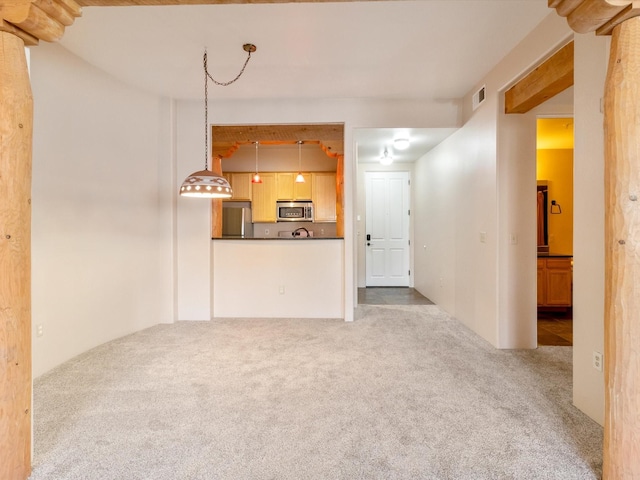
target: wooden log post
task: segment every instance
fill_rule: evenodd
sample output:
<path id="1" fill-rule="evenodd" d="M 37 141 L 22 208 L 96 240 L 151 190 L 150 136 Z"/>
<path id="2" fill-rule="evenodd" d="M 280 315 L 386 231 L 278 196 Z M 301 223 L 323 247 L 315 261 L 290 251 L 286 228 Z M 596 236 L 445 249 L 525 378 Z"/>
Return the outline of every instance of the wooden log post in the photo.
<path id="1" fill-rule="evenodd" d="M 23 40 L 12 34 L 0 30 L 0 156 L 0 478 L 7 480 L 25 480 L 31 473 L 31 294 L 30 290 L 31 276 L 30 240 L 31 230 L 31 180 L 33 103 L 26 62 Z"/>
<path id="2" fill-rule="evenodd" d="M 605 92 L 605 252 L 605 416 L 603 474 L 605 479 L 640 479 L 640 205 L 640 17 L 635 17 L 614 27 Z"/>

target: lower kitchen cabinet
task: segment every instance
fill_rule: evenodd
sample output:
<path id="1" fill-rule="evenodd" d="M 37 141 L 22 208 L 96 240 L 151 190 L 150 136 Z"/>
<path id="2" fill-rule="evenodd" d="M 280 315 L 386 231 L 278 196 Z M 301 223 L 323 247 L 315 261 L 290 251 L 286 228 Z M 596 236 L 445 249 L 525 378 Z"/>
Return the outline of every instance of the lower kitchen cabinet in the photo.
<path id="1" fill-rule="evenodd" d="M 252 184 L 252 221 L 255 223 L 276 223 L 276 202 L 277 198 L 276 173 L 261 173 L 262 183 L 256 183 Z"/>
<path id="2" fill-rule="evenodd" d="M 537 281 L 537 302 L 539 307 L 560 307 L 567 308 L 572 306 L 572 257 L 542 257 L 538 258 Z"/>

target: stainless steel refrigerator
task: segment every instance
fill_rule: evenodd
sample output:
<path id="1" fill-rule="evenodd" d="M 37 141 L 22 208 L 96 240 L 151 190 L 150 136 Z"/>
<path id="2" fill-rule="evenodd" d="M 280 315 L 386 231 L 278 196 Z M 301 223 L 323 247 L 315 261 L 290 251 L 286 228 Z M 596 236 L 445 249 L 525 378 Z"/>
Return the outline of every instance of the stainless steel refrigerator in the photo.
<path id="1" fill-rule="evenodd" d="M 247 207 L 229 206 L 225 205 L 222 210 L 222 237 L 249 238 L 253 238 L 253 229 L 251 213 L 251 209 Z"/>

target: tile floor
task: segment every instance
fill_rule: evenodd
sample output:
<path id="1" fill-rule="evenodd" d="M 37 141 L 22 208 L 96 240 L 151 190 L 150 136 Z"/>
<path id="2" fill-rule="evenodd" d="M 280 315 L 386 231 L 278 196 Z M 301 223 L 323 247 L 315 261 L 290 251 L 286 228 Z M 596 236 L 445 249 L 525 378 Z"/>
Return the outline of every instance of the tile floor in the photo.
<path id="1" fill-rule="evenodd" d="M 572 308 L 565 312 L 561 311 L 557 312 L 538 312 L 538 345 L 565 346 L 572 346 L 573 342 L 573 331 Z"/>
<path id="2" fill-rule="evenodd" d="M 365 288 L 358 288 L 358 304 L 381 305 L 433 305 L 432 301 L 425 297 L 413 288 L 403 287 L 369 287 Z"/>

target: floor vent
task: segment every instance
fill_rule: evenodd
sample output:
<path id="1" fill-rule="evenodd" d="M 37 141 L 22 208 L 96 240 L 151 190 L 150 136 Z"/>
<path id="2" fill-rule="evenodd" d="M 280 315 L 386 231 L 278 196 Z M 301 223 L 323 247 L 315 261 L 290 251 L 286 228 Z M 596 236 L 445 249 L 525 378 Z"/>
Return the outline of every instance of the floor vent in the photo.
<path id="1" fill-rule="evenodd" d="M 476 110 L 485 100 L 486 99 L 485 92 L 486 87 L 483 85 L 479 90 L 474 93 L 472 98 L 473 110 Z"/>

